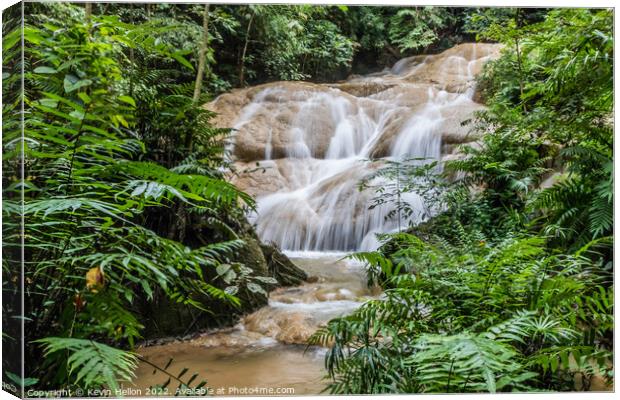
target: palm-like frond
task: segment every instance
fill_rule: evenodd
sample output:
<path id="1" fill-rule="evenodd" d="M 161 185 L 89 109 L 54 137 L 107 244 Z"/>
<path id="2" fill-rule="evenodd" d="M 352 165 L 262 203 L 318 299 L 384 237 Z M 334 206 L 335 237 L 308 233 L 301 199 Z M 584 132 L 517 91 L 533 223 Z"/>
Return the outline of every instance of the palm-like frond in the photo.
<path id="1" fill-rule="evenodd" d="M 82 384 L 86 387 L 93 387 L 104 384 L 114 392 L 119 388 L 118 380 L 131 380 L 137 361 L 136 356 L 129 352 L 117 349 L 91 340 L 71 338 L 48 337 L 37 341 L 44 345 L 46 355 L 51 356 L 63 351 L 70 354 L 67 360 L 70 375 L 75 375 L 75 384 Z"/>

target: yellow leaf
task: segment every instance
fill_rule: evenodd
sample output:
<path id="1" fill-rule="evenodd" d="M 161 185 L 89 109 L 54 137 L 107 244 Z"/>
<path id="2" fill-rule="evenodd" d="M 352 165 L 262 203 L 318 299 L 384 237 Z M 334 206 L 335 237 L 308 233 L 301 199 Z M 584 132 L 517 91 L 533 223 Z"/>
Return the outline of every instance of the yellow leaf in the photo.
<path id="1" fill-rule="evenodd" d="M 86 274 L 86 285 L 87 289 L 91 290 L 91 292 L 96 293 L 104 284 L 104 275 L 102 269 L 99 267 L 92 267 Z"/>

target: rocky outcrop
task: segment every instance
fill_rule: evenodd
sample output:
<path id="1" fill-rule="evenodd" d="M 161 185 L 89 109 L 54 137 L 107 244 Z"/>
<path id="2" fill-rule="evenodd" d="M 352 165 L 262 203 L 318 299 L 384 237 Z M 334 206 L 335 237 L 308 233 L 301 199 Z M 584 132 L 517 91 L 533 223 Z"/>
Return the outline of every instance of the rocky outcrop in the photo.
<path id="1" fill-rule="evenodd" d="M 154 293 L 154 301 L 143 301 L 140 305 L 140 313 L 143 317 L 141 322 L 145 325 L 143 336 L 147 340 L 175 336 L 187 336 L 202 330 L 230 325 L 234 324 L 241 316 L 252 312 L 267 304 L 267 298 L 261 294 L 241 289 L 237 295 L 241 302 L 240 307 L 235 307 L 222 301 L 204 296 L 194 296 L 209 312 L 204 311 L 190 305 L 171 302 L 164 293 Z M 240 263 L 252 270 L 252 276 L 261 276 L 274 278 L 278 283 L 274 285 L 268 284 L 262 284 L 263 288 L 268 291 L 281 287 L 299 285 L 308 278 L 304 271 L 291 262 L 275 245 L 261 243 L 253 229 L 247 222 L 241 221 L 240 237 L 244 242 L 243 248 L 238 249 L 230 261 Z"/>
<path id="2" fill-rule="evenodd" d="M 389 203 L 370 208 L 374 199 L 372 190 L 360 190 L 359 183 L 373 174 L 373 162 L 389 157 L 397 159 L 411 158 L 443 161 L 460 158 L 459 145 L 476 143 L 479 137 L 466 122 L 485 107 L 477 101 L 475 78 L 485 62 L 498 56 L 501 47 L 495 44 L 465 43 L 436 55 L 410 57 L 399 61 L 390 69 L 364 76 L 352 76 L 344 81 L 327 84 L 316 84 L 305 82 L 275 82 L 230 92 L 215 99 L 206 106 L 219 115 L 215 121 L 219 128 L 234 127 L 232 151 L 235 172 L 229 175 L 230 181 L 258 199 L 258 214 L 254 221 L 260 237 L 278 243 L 285 248 L 295 250 L 350 250 L 373 247 L 376 243 L 375 233 L 395 229 Z M 415 208 L 424 208 L 420 199 L 412 196 L 407 200 Z"/>
<path id="3" fill-rule="evenodd" d="M 300 284 L 302 281 L 306 281 L 308 277 L 306 273 L 298 267 L 287 257 L 280 251 L 276 244 L 272 243 L 270 244 L 260 244 L 260 247 L 268 268 L 268 275 L 276 279 L 280 286 L 292 286 Z"/>
<path id="4" fill-rule="evenodd" d="M 213 122 L 219 127 L 230 127 L 235 129 L 234 157 L 236 161 L 247 163 L 261 160 L 308 156 L 316 158 L 330 158 L 328 151 L 343 117 L 364 114 L 362 120 L 366 118 L 377 124 L 387 108 L 398 110 L 397 117 L 391 119 L 384 124 L 381 138 L 369 155 L 373 157 L 384 157 L 389 151 L 394 137 L 400 132 L 404 122 L 428 102 L 430 96 L 436 97 L 439 92 L 451 97 L 472 90 L 471 101 L 467 104 L 457 104 L 442 111 L 445 120 L 440 129 L 443 142 L 452 144 L 468 142 L 475 139 L 468 134 L 469 127 L 461 126 L 461 120 L 470 118 L 473 111 L 483 109 L 475 89 L 474 78 L 480 71 L 485 62 L 498 56 L 501 46 L 494 44 L 480 44 L 466 43 L 454 47 L 438 55 L 416 56 L 401 60 L 390 69 L 367 76 L 353 76 L 346 81 L 328 84 L 316 84 L 305 82 L 274 82 L 243 89 L 237 89 L 222 95 L 206 106 L 217 114 Z M 351 129 L 364 129 L 360 125 Z"/>
<path id="5" fill-rule="evenodd" d="M 328 106 L 322 99 L 341 98 L 346 108 L 343 112 L 357 113 L 356 98 L 326 86 L 300 82 L 276 82 L 224 94 L 207 106 L 218 115 L 213 121 L 218 127 L 234 127 L 234 156 L 236 160 L 246 162 L 259 160 L 283 158 L 292 155 L 305 155 L 321 158 L 325 157 L 332 135 L 336 128 L 333 119 L 325 117 L 331 112 Z M 256 106 L 247 106 L 254 103 Z"/>
<path id="6" fill-rule="evenodd" d="M 253 196 L 256 196 L 266 192 L 274 193 L 282 190 L 289 189 L 286 181 L 283 177 L 280 167 L 283 163 L 284 159 L 279 160 L 268 160 L 252 162 L 246 162 L 238 161 L 234 163 L 235 174 L 230 174 L 229 179 L 236 187 Z"/>
<path id="7" fill-rule="evenodd" d="M 353 79 L 346 82 L 328 85 L 331 87 L 352 95 L 358 97 L 366 97 L 371 96 L 395 87 L 397 83 L 387 83 L 375 80 L 361 80 L 357 81 Z"/>

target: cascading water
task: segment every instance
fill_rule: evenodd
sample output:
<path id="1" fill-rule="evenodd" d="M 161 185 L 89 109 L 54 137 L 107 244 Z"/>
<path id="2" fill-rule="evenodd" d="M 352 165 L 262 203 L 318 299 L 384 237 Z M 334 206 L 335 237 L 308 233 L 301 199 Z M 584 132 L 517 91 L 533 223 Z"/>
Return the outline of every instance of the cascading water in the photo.
<path id="1" fill-rule="evenodd" d="M 456 124 L 454 116 L 468 118 L 471 111 L 481 107 L 474 101 L 474 73 L 497 49 L 497 45 L 479 44 L 465 44 L 436 56 L 415 57 L 401 60 L 392 68 L 381 73 L 353 79 L 339 85 L 324 85 L 277 83 L 256 89 L 250 101 L 243 105 L 233 125 L 236 131 L 234 156 L 241 161 L 254 161 L 260 169 L 275 169 L 266 177 L 276 180 L 262 187 L 261 182 L 252 182 L 259 187 L 248 188 L 257 195 L 257 213 L 251 216 L 261 240 L 276 243 L 285 250 L 328 251 L 367 250 L 377 246 L 376 233 L 393 231 L 409 222 L 416 223 L 422 219 L 422 212 L 412 214 L 413 221 L 398 220 L 397 213 L 386 219 L 395 205 L 386 204 L 368 209 L 376 194 L 371 190 L 359 191 L 359 183 L 380 165 L 382 159 L 421 158 L 429 162 L 442 159 L 442 135 L 463 135 L 463 128 Z M 422 200 L 410 192 L 404 199 L 414 210 L 423 208 Z M 363 95 L 351 89 L 367 88 L 377 92 Z M 265 174 L 264 170 L 253 175 Z"/>
<path id="2" fill-rule="evenodd" d="M 323 363 L 324 349 L 305 346 L 309 337 L 330 319 L 350 313 L 365 301 L 379 295 L 375 288 L 368 288 L 362 265 L 341 260 L 344 253 L 330 254 L 325 250 L 371 249 L 378 245 L 374 234 L 398 229 L 399 220 L 385 218 L 390 210 L 389 205 L 368 210 L 375 192 L 358 190 L 359 182 L 387 159 L 424 158 L 430 161 L 455 157 L 453 145 L 474 140 L 460 124 L 483 106 L 476 104 L 473 78 L 484 62 L 498 51 L 497 45 L 464 44 L 438 55 L 404 58 L 387 71 L 330 85 L 320 85 L 298 82 L 280 82 L 235 91 L 221 96 L 208 106 L 218 113 L 215 123 L 221 127 L 236 127 L 235 140 L 228 149 L 238 172 L 230 179 L 240 188 L 256 196 L 259 208 L 253 218 L 262 240 L 275 242 L 288 251 L 291 260 L 314 278 L 299 286 L 277 289 L 269 294 L 269 304 L 244 318 L 235 327 L 208 332 L 190 341 L 140 349 L 142 356 L 159 365 L 165 365 L 171 357 L 177 362 L 168 370 L 176 376 L 186 367 L 208 380 L 210 386 L 241 387 L 292 387 L 296 394 L 315 394 L 325 387 Z M 137 372 L 136 385 L 144 389 L 168 379 L 143 362 Z M 413 209 L 422 210 L 425 204 L 414 194 L 403 198 Z"/>

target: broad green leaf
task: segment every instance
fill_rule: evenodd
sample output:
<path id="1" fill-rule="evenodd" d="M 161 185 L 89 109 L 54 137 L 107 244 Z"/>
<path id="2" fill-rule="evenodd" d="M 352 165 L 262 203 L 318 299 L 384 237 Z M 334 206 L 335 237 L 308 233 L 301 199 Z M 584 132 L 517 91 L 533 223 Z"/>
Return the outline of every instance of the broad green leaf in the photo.
<path id="1" fill-rule="evenodd" d="M 171 56 L 180 63 L 193 71 L 195 69 L 194 68 L 191 63 L 180 54 L 178 53 L 172 53 Z"/>
<path id="2" fill-rule="evenodd" d="M 34 69 L 35 74 L 36 73 L 43 74 L 53 74 L 57 72 L 57 70 L 51 67 L 45 66 L 41 66 Z"/>
<path id="3" fill-rule="evenodd" d="M 136 108 L 136 104 L 133 98 L 129 96 L 123 95 L 118 97 L 119 100 L 131 105 Z"/>

